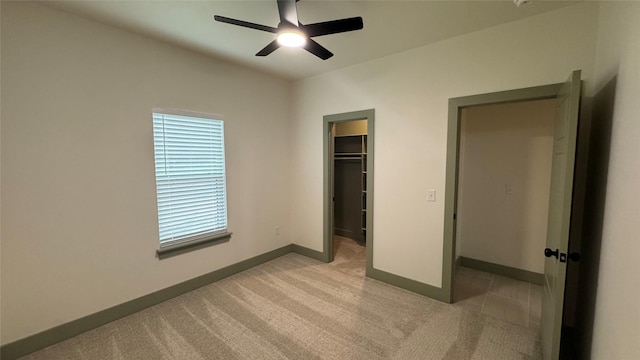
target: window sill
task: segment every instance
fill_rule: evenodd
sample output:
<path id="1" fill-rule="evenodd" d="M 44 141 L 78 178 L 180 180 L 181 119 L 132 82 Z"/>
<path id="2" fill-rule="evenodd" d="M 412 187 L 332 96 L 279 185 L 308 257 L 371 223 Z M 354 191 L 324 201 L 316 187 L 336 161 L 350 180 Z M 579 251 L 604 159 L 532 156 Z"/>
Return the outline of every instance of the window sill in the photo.
<path id="1" fill-rule="evenodd" d="M 162 247 L 156 251 L 158 258 L 162 259 L 203 248 L 221 243 L 228 242 L 231 237 L 232 233 L 227 231 L 226 233 L 213 235 L 213 236 L 201 239 L 179 243 Z"/>

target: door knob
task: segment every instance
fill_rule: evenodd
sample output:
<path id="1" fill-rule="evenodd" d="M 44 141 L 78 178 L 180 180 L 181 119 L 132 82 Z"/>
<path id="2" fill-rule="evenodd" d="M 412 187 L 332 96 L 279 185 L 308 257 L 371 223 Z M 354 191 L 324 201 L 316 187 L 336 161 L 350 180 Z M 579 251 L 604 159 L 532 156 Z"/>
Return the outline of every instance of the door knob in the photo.
<path id="1" fill-rule="evenodd" d="M 567 260 L 567 258 L 572 261 L 577 262 L 579 261 L 581 257 L 579 253 L 575 252 L 573 252 L 568 254 L 562 253 L 560 255 L 560 261 L 562 262 L 566 262 Z"/>
<path id="2" fill-rule="evenodd" d="M 553 250 L 549 248 L 545 248 L 544 253 L 545 256 L 548 257 L 552 257 L 552 256 L 556 258 L 557 259 L 559 255 L 559 250 L 557 249 Z"/>

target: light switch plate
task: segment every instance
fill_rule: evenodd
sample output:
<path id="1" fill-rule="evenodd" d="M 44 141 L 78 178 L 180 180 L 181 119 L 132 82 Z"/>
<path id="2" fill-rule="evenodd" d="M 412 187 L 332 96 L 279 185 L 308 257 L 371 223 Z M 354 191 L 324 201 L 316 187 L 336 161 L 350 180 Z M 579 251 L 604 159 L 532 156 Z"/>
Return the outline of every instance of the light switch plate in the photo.
<path id="1" fill-rule="evenodd" d="M 513 191 L 511 184 L 506 184 L 505 187 L 505 194 L 508 195 L 512 195 Z"/>
<path id="2" fill-rule="evenodd" d="M 436 190 L 434 189 L 429 189 L 428 192 L 427 200 L 430 202 L 435 202 L 436 200 Z"/>

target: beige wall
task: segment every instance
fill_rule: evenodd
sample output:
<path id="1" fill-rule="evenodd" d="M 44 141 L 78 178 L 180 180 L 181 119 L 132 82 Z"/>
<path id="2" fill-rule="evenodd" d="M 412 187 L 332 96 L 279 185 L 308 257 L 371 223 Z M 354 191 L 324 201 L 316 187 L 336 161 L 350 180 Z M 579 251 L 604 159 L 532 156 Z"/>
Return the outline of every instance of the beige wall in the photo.
<path id="1" fill-rule="evenodd" d="M 590 82 L 593 71 L 596 34 L 597 4 L 581 3 L 552 12 L 480 31 L 296 82 L 294 90 L 294 109 L 292 123 L 292 209 L 293 242 L 317 250 L 322 250 L 323 219 L 322 210 L 322 115 L 374 108 L 376 113 L 375 130 L 375 158 L 373 244 L 373 267 L 437 287 L 441 286 L 444 213 L 444 196 L 448 98 L 563 82 L 573 69 L 583 69 L 583 78 Z M 437 189 L 437 202 L 427 202 L 427 189 Z"/>
<path id="2" fill-rule="evenodd" d="M 592 355 L 592 359 L 640 359 L 640 281 L 638 277 L 640 270 L 638 258 L 640 251 L 640 189 L 637 182 L 640 177 L 640 114 L 638 104 L 640 97 L 640 2 L 607 2 L 600 5 L 596 74 L 594 88 L 596 93 L 613 78 L 617 76 L 614 102 L 611 140 L 600 261 L 599 278 L 597 284 L 598 295 L 596 300 Z"/>
<path id="3" fill-rule="evenodd" d="M 2 289 L 2 343 L 4 344 L 280 247 L 290 243 L 289 158 L 289 119 L 290 84 L 286 81 L 200 55 L 34 4 L 2 1 L 2 9 L 2 248 L 1 271 Z M 155 107 L 182 109 L 223 115 L 225 121 L 229 216 L 229 228 L 235 235 L 226 243 L 159 261 L 155 256 L 158 240 L 151 110 Z M 275 225 L 280 226 L 280 236 L 274 236 Z"/>
<path id="4" fill-rule="evenodd" d="M 546 237 L 555 105 L 555 99 L 474 107 L 463 109 L 462 114 L 459 166 L 457 222 L 457 255 L 543 274 L 545 260 L 541 255 L 545 245 Z"/>

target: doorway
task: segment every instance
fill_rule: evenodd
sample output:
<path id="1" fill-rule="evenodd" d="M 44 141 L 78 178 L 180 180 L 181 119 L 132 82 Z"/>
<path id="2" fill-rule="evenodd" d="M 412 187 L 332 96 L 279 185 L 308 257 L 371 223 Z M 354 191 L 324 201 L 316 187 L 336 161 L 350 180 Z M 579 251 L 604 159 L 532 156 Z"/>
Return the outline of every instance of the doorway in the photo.
<path id="1" fill-rule="evenodd" d="M 546 244 L 556 98 L 496 104 L 470 106 L 461 110 L 458 171 L 458 192 L 456 233 L 454 302 L 476 310 L 481 314 L 537 331 L 540 322 L 544 261 L 540 251 Z"/>
<path id="2" fill-rule="evenodd" d="M 324 233 L 323 256 L 325 261 L 330 262 L 334 260 L 334 236 L 339 236 L 353 241 L 366 249 L 366 271 L 368 275 L 372 266 L 373 246 L 373 179 L 374 109 L 324 116 Z"/>
<path id="3" fill-rule="evenodd" d="M 563 84 L 553 84 L 544 86 L 506 91 L 451 99 L 449 101 L 448 138 L 447 149 L 445 205 L 444 247 L 442 288 L 447 302 L 451 303 L 453 299 L 453 289 L 456 263 L 456 249 L 458 245 L 456 241 L 458 226 L 458 217 L 459 165 L 461 125 L 463 109 L 472 107 L 551 99 L 555 99 Z"/>
<path id="4" fill-rule="evenodd" d="M 366 149 L 367 139 L 367 119 L 341 122 L 333 124 L 333 147 L 334 151 L 333 158 L 333 187 L 334 191 L 333 198 L 334 203 L 333 222 L 333 235 L 348 238 L 362 246 L 366 246 L 366 204 L 367 182 L 367 169 L 366 165 L 367 155 Z"/>
<path id="5" fill-rule="evenodd" d="M 542 285 L 544 262 L 538 250 L 545 247 L 549 199 L 554 123 L 556 103 L 555 99 L 538 100 L 474 106 L 463 109 L 461 115 L 458 175 L 458 190 L 456 244 L 456 263 L 465 263 L 470 267 L 482 267 L 478 269 Z"/>
<path id="6" fill-rule="evenodd" d="M 447 297 L 449 303 L 453 300 L 453 282 L 455 274 L 455 256 L 457 221 L 457 206 L 459 177 L 458 170 L 459 156 L 460 125 L 462 109 L 472 106 L 505 103 L 530 100 L 556 99 L 556 110 L 554 120 L 553 150 L 546 246 L 544 250 L 544 267 L 542 306 L 540 321 L 542 351 L 544 359 L 557 359 L 559 355 L 567 263 L 569 261 L 579 261 L 579 254 L 569 253 L 569 233 L 571 221 L 574 174 L 581 86 L 581 70 L 572 71 L 565 83 L 450 99 L 449 106 L 446 177 L 442 291 Z"/>

